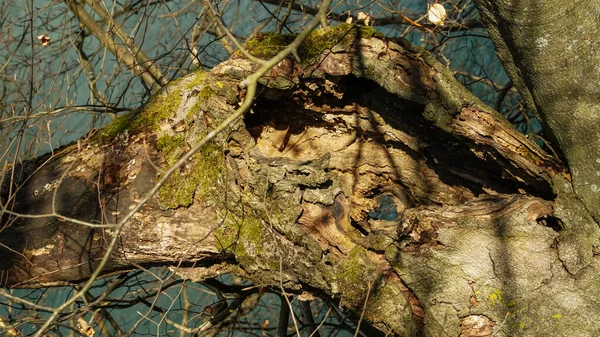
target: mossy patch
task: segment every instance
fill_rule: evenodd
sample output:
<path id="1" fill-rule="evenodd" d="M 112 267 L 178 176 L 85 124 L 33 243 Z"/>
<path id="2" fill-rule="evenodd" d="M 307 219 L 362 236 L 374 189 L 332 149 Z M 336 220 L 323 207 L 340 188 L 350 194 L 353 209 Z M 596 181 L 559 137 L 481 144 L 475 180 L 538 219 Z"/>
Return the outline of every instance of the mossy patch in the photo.
<path id="1" fill-rule="evenodd" d="M 308 36 L 298 49 L 298 55 L 302 62 L 309 63 L 317 58 L 324 50 L 336 48 L 345 49 L 359 38 L 383 37 L 383 35 L 371 27 L 363 26 L 358 26 L 344 23 L 337 26 L 315 30 Z M 250 40 L 246 43 L 245 48 L 253 55 L 262 58 L 269 58 L 274 56 L 283 50 L 298 36 L 293 34 L 259 33 L 255 38 Z"/>
<path id="2" fill-rule="evenodd" d="M 257 264 L 257 257 L 264 252 L 262 230 L 262 220 L 247 213 L 241 212 L 243 215 L 236 214 L 237 212 L 228 213 L 222 225 L 215 233 L 217 241 L 217 249 L 223 252 L 229 252 L 235 255 L 240 265 L 244 266 Z"/>
<path id="3" fill-rule="evenodd" d="M 156 146 L 157 150 L 162 152 L 166 160 L 167 165 L 171 165 L 174 164 L 183 152 L 183 148 L 185 141 L 183 135 L 179 134 L 174 136 L 170 135 L 166 135 L 162 137 L 157 142 Z"/>
<path id="4" fill-rule="evenodd" d="M 108 139 L 112 139 L 123 133 L 131 127 L 135 120 L 135 112 L 131 112 L 126 114 L 119 116 L 112 121 L 111 123 L 104 127 L 98 135 L 101 137 Z"/>
<path id="5" fill-rule="evenodd" d="M 198 102 L 205 102 L 209 100 L 210 98 L 214 93 L 214 91 L 207 85 L 206 85 L 202 87 L 198 94 Z"/>
<path id="6" fill-rule="evenodd" d="M 211 98 L 214 93 L 214 92 L 210 87 L 208 84 L 205 84 L 199 91 L 197 95 L 197 99 L 193 106 L 192 107 L 188 112 L 186 116 L 186 121 L 190 121 L 194 119 L 196 114 L 200 109 L 201 106 L 205 105 L 207 101 Z"/>
<path id="7" fill-rule="evenodd" d="M 383 37 L 383 35 L 371 27 L 353 25 L 344 23 L 337 26 L 313 31 L 302 44 L 299 51 L 299 55 L 303 61 L 311 62 L 321 55 L 324 50 L 338 48 L 343 50 L 347 50 L 349 46 L 353 45 L 358 39 L 362 38 L 366 39 L 374 37 Z"/>
<path id="8" fill-rule="evenodd" d="M 204 84 L 207 76 L 206 72 L 200 70 L 196 72 L 193 78 L 190 82 L 186 84 L 186 89 L 192 89 L 197 86 Z"/>
<path id="9" fill-rule="evenodd" d="M 345 306 L 355 309 L 361 307 L 364 303 L 370 286 L 372 286 L 377 276 L 377 269 L 368 257 L 365 249 L 359 246 L 355 246 L 350 252 L 346 260 L 341 264 L 336 272 L 335 278 L 342 296 L 340 302 L 340 306 Z"/>
<path id="10" fill-rule="evenodd" d="M 189 170 L 183 170 L 172 175 L 158 193 L 158 200 L 162 207 L 169 208 L 188 207 L 195 199 L 205 202 L 209 202 L 215 198 L 218 198 L 219 191 L 217 191 L 218 181 L 224 169 L 224 165 L 221 151 L 221 147 L 213 143 L 208 143 L 197 153 L 192 158 L 190 162 L 187 166 Z M 164 136 L 157 142 L 157 147 L 162 150 L 168 165 L 175 163 L 182 153 L 183 138 L 179 136 Z"/>
<path id="11" fill-rule="evenodd" d="M 155 130 L 159 128 L 159 123 L 174 115 L 181 102 L 182 92 L 181 88 L 177 88 L 172 91 L 155 95 L 146 106 L 132 126 L 134 128 L 140 129 L 142 128 L 150 130 Z"/>
<path id="12" fill-rule="evenodd" d="M 296 34 L 282 34 L 270 33 L 260 33 L 254 38 L 246 42 L 245 48 L 253 55 L 258 57 L 265 58 L 269 58 L 274 56 L 281 51 L 295 39 Z M 241 56 L 241 53 L 238 53 L 237 56 Z"/>
<path id="13" fill-rule="evenodd" d="M 132 112 L 118 117 L 104 128 L 97 136 L 105 139 L 112 139 L 127 131 L 131 134 L 144 130 L 154 130 L 158 129 L 160 122 L 165 120 L 174 115 L 181 102 L 182 92 L 180 88 L 154 95 L 146 105 L 138 112 Z"/>

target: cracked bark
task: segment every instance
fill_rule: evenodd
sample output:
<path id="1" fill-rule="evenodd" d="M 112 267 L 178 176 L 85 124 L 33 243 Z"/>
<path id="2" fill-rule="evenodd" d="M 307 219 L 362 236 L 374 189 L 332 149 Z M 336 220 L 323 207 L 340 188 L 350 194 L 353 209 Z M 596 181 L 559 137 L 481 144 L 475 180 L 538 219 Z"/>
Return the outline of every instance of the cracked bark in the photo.
<path id="1" fill-rule="evenodd" d="M 600 331 L 598 297 L 591 292 L 599 283 L 596 253 L 599 231 L 583 207 L 554 199 L 568 181 L 563 164 L 543 152 L 465 89 L 427 53 L 403 41 L 356 37 L 351 45 L 325 50 L 317 61 L 300 65 L 287 58 L 263 78 L 254 109 L 202 152 L 125 226 L 107 273 L 132 268 L 132 263 L 148 265 L 185 263 L 178 273 L 194 281 L 226 272 L 235 273 L 260 284 L 279 286 L 280 280 L 288 291 L 306 291 L 338 299 L 343 307 L 360 312 L 369 286 L 373 286 L 364 318 L 380 330 L 402 336 L 472 336 L 553 335 L 566 330 L 573 337 Z M 24 166 L 39 168 L 29 179 L 14 181 L 19 188 L 9 209 L 20 214 L 50 213 L 54 201 L 56 213 L 94 223 L 114 223 L 148 190 L 166 165 L 234 110 L 243 94 L 236 85 L 258 66 L 242 58 L 232 58 L 205 74 L 192 74 L 171 85 L 129 121 L 147 121 L 128 131 L 84 140 Z M 0 263 L 4 287 L 35 287 L 75 282 L 88 277 L 112 229 L 83 227 L 58 217 L 27 218 L 4 214 L 0 239 L 3 259 Z M 149 126 L 155 103 L 168 115 Z M 160 97 L 178 96 L 175 108 L 169 108 Z M 177 146 L 165 146 L 165 139 L 177 139 Z M 191 190 L 182 187 L 187 180 L 196 183 Z M 577 223 L 572 222 L 574 214 L 582 215 Z"/>

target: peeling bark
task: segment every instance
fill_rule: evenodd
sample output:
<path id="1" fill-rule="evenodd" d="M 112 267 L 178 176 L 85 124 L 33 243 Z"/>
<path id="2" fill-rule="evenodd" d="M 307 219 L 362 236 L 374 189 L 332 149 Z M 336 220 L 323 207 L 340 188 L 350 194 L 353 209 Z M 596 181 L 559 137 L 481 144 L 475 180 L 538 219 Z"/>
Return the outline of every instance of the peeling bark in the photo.
<path id="1" fill-rule="evenodd" d="M 365 318 L 380 330 L 400 336 L 477 336 L 548 335 L 567 327 L 577 335 L 600 330 L 595 296 L 588 294 L 598 282 L 596 251 L 600 232 L 583 216 L 578 223 L 560 220 L 582 211 L 568 199 L 554 201 L 557 182 L 568 184 L 564 166 L 518 132 L 464 88 L 426 52 L 401 41 L 361 37 L 355 27 L 343 24 L 345 42 L 326 48 L 317 59 L 301 64 L 287 58 L 263 78 L 253 110 L 195 157 L 125 227 L 107 272 L 144 265 L 185 263 L 181 275 L 196 280 L 230 271 L 262 285 L 278 285 L 280 280 L 289 291 L 306 291 L 338 299 L 341 306 L 360 312 L 369 292 Z M 110 126 L 98 136 L 64 148 L 31 164 L 39 168 L 29 179 L 13 181 L 18 190 L 13 194 L 11 210 L 19 214 L 50 213 L 53 202 L 61 216 L 30 218 L 4 214 L 1 237 L 3 285 L 16 287 L 53 285 L 87 278 L 111 233 L 111 227 L 85 228 L 64 218 L 77 218 L 96 224 L 113 224 L 145 194 L 167 166 L 234 110 L 244 93 L 236 84 L 258 67 L 244 58 L 232 58 L 209 72 L 192 74 L 171 85 L 144 108 L 126 119 L 126 128 Z"/>

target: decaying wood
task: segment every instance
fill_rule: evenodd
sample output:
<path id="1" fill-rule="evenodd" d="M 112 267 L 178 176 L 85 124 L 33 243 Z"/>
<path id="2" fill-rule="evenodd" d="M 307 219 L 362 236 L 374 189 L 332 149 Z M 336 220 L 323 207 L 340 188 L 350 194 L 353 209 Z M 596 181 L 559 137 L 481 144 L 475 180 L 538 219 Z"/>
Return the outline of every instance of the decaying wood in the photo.
<path id="1" fill-rule="evenodd" d="M 343 307 L 360 311 L 371 287 L 365 318 L 383 331 L 403 336 L 492 336 L 550 334 L 561 323 L 598 332 L 600 323 L 580 311 L 594 303 L 588 291 L 598 280 L 596 252 L 599 233 L 590 217 L 571 221 L 577 206 L 566 193 L 559 204 L 555 203 L 556 181 L 566 182 L 563 165 L 537 147 L 461 86 L 444 67 L 408 42 L 356 37 L 351 44 L 328 47 L 317 60 L 301 64 L 287 58 L 264 77 L 252 111 L 193 159 L 125 227 L 107 272 L 147 265 L 183 263 L 180 274 L 196 280 L 226 272 L 237 273 L 261 285 L 279 285 L 280 278 L 287 289 L 335 297 Z M 117 222 L 150 188 L 168 165 L 235 109 L 244 93 L 236 85 L 258 66 L 245 59 L 233 57 L 208 73 L 194 73 L 171 85 L 129 120 L 129 131 L 106 131 L 16 169 L 29 169 L 22 179 L 13 179 L 13 194 L 0 233 L 3 286 L 26 287 L 76 282 L 89 276 L 112 233 L 110 224 Z M 87 227 L 69 220 L 73 218 L 104 226 Z M 18 215 L 50 214 L 58 216 L 23 217 Z M 356 34 L 354 26 L 344 25 L 350 35 Z M 9 198 L 4 185 L 3 203 Z"/>

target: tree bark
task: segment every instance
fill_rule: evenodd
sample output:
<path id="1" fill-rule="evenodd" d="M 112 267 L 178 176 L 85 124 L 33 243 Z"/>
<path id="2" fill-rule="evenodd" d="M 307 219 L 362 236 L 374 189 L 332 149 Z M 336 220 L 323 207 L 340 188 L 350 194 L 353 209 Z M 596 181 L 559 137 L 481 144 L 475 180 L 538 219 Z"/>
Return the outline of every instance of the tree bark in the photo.
<path id="1" fill-rule="evenodd" d="M 599 332 L 598 261 L 595 257 L 600 232 L 583 205 L 570 197 L 565 166 L 513 129 L 505 120 L 458 83 L 450 72 L 427 53 L 403 40 L 392 41 L 376 36 L 369 28 L 345 25 L 314 32 L 300 51 L 302 63 L 286 58 L 262 78 L 256 103 L 248 114 L 193 157 L 125 226 L 106 272 L 116 272 L 139 265 L 182 264 L 179 273 L 193 281 L 230 271 L 262 285 L 282 285 L 290 291 L 305 291 L 338 299 L 341 306 L 360 313 L 366 300 L 365 319 L 381 330 L 400 336 L 538 336 L 569 330 L 570 337 Z M 135 114 L 122 117 L 93 137 L 16 168 L 11 190 L 6 182 L 1 196 L 11 212 L 4 212 L 1 237 L 3 285 L 14 287 L 35 287 L 79 281 L 88 277 L 112 236 L 112 227 L 151 187 L 166 167 L 236 109 L 245 92 L 236 85 L 259 66 L 248 60 L 234 57 L 206 73 L 195 73 L 174 82 Z M 73 222 L 73 218 L 106 227 L 86 227 Z M 30 216 L 55 212 L 56 216 Z"/>
<path id="2" fill-rule="evenodd" d="M 556 147 L 563 152 L 571 172 L 576 193 L 596 220 L 600 221 L 600 157 L 598 153 L 600 146 L 600 106 L 598 102 L 600 75 L 600 38 L 597 33 L 600 28 L 600 3 L 596 1 L 565 2 L 561 1 L 501 1 L 475 0 L 478 8 L 507 72 L 530 106 L 538 111 L 546 125 L 545 131 L 554 139 Z"/>

